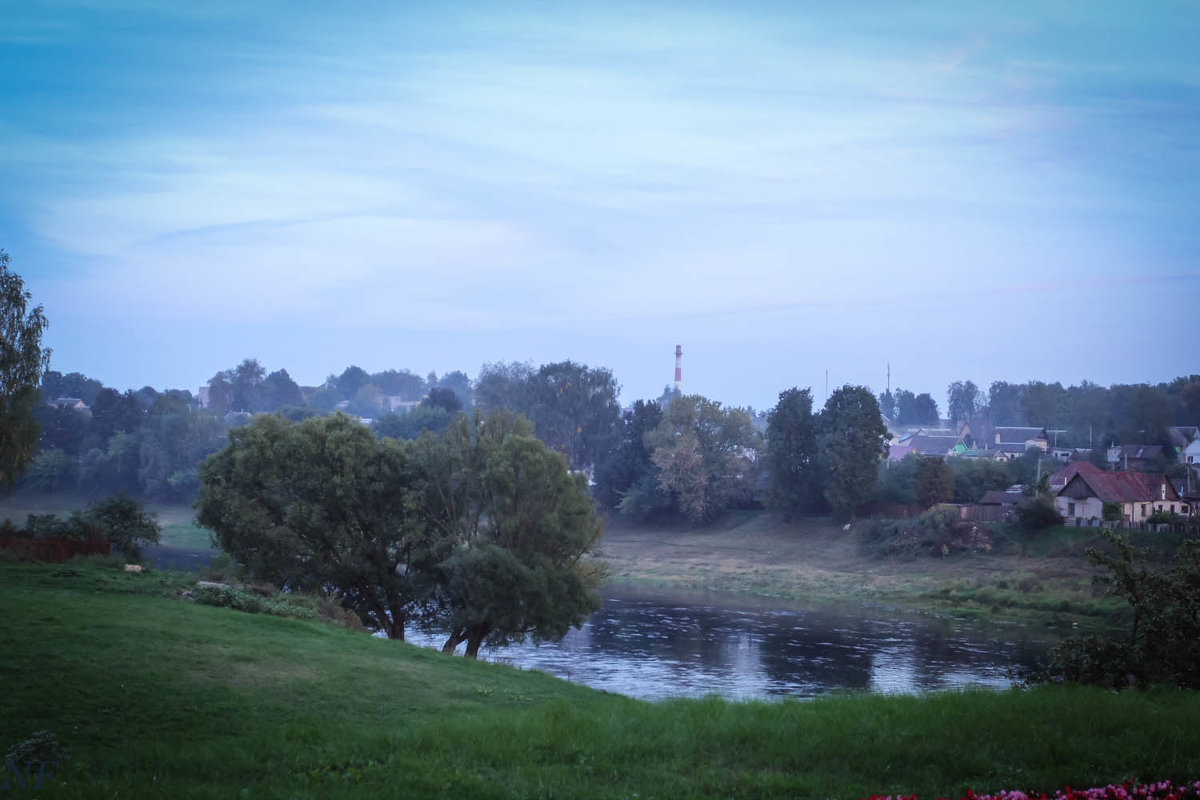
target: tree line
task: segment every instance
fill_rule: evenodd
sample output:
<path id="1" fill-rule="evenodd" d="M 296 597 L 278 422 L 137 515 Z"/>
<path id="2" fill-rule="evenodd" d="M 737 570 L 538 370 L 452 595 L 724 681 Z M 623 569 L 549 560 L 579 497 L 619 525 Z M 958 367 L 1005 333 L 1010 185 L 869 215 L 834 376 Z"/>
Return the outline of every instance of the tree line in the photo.
<path id="1" fill-rule="evenodd" d="M 1059 382 L 1028 381 L 1024 383 L 992 382 L 986 392 L 969 380 L 951 382 L 946 391 L 946 419 L 955 427 L 982 414 L 992 426 L 1034 426 L 1057 432 L 1057 445 L 1082 448 L 1115 444 L 1169 444 L 1167 432 L 1171 426 L 1200 425 L 1200 375 L 1193 374 L 1158 384 L 1119 384 L 1107 387 L 1088 381 L 1066 387 Z M 937 426 L 942 418 L 935 399 L 928 392 L 916 395 L 904 389 L 879 393 L 880 412 L 898 424 Z"/>
<path id="2" fill-rule="evenodd" d="M 698 395 L 679 396 L 669 390 L 656 400 L 639 400 L 623 411 L 618 402 L 620 388 L 610 370 L 567 361 L 535 366 L 521 362 L 485 364 L 474 382 L 459 371 L 422 378 L 404 369 L 370 373 L 354 365 L 316 387 L 299 387 L 283 369 L 269 372 L 251 358 L 209 380 L 207 408 L 188 391 L 143 389 L 119 392 L 79 373 L 46 372 L 41 384 L 42 398 L 78 397 L 90 410 L 36 403 L 33 416 L 41 428 L 40 446 L 23 484 L 37 490 L 77 489 L 92 493 L 128 492 L 152 499 L 190 500 L 199 488 L 198 464 L 226 445 L 230 431 L 257 413 L 273 412 L 293 422 L 339 410 L 373 414 L 370 425 L 378 437 L 413 441 L 424 432 L 442 434 L 465 409 L 514 412 L 529 419 L 539 440 L 565 457 L 570 468 L 591 474 L 595 499 L 608 511 L 642 520 L 681 518 L 703 523 L 731 508 L 766 508 L 787 515 L 830 512 L 843 519 L 869 503 L 976 502 L 985 491 L 1027 481 L 1038 467 L 1029 457 L 1006 464 L 951 459 L 944 467 L 886 464 L 883 422 L 890 409 L 901 419 L 939 419 L 933 398 L 899 389 L 873 398 L 865 387 L 841 387 L 820 410 L 814 410 L 810 389 L 784 390 L 766 416 Z M 1157 385 L 1115 386 L 993 383 L 986 394 L 969 381 L 951 383 L 946 396 L 955 424 L 985 418 L 993 425 L 1037 423 L 1050 412 L 1081 416 L 1048 416 L 1060 445 L 1098 441 L 1096 453 L 1109 443 L 1167 443 L 1167 425 L 1190 419 L 1200 396 L 1200 376 Z M 399 399 L 402 407 L 389 411 L 388 399 Z"/>

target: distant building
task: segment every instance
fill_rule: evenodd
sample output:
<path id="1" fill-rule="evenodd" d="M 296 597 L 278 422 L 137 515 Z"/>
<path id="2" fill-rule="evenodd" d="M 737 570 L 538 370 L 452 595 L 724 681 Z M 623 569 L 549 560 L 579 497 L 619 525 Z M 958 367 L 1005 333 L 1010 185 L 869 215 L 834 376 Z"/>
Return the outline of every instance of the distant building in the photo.
<path id="1" fill-rule="evenodd" d="M 83 411 L 89 411 L 88 407 L 81 398 L 60 397 L 49 401 L 47 405 L 60 409 L 69 409 Z"/>
<path id="2" fill-rule="evenodd" d="M 1048 451 L 1049 445 L 1049 438 L 1045 428 L 1029 427 L 998 427 L 994 429 L 993 445 L 1014 445 L 1019 444 L 1024 446 L 1022 452 L 1030 447 L 1036 447 L 1044 453 Z"/>
<path id="3" fill-rule="evenodd" d="M 1122 520 L 1127 523 L 1142 523 L 1157 511 L 1175 514 L 1188 514 L 1191 510 L 1165 475 L 1139 472 L 1116 472 L 1080 470 L 1058 491 L 1055 501 L 1056 508 L 1069 524 L 1094 524 L 1103 519 L 1105 504 L 1119 504 Z"/>
<path id="4" fill-rule="evenodd" d="M 1162 445 L 1130 444 L 1108 448 L 1107 459 L 1110 466 L 1115 469 L 1139 471 L 1153 469 L 1159 465 L 1164 456 L 1164 449 Z"/>

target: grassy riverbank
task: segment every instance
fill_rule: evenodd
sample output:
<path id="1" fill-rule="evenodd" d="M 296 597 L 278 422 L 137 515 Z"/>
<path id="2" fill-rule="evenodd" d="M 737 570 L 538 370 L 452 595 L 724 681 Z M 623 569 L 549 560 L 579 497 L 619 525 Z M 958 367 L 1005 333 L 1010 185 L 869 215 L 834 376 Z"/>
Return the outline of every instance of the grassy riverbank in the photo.
<path id="1" fill-rule="evenodd" d="M 1123 605 L 1108 599 L 1092 579 L 1099 573 L 1086 561 L 1086 548 L 1105 544 L 1096 530 L 1059 527 L 1030 533 L 1011 526 L 998 526 L 992 551 L 906 558 L 886 558 L 863 549 L 859 533 L 864 522 L 855 522 L 848 531 L 822 517 L 785 523 L 764 513 L 732 513 L 708 526 L 642 526 L 611 519 L 602 542 L 613 582 L 757 594 L 802 600 L 869 603 L 970 616 L 1016 619 L 1060 626 L 1111 624 L 1125 611 Z M 1178 540 L 1166 534 L 1145 534 L 1172 550 Z"/>
<path id="2" fill-rule="evenodd" d="M 1200 694 L 1170 691 L 1119 694 L 1051 688 L 1036 691 L 956 693 L 921 697 L 838 696 L 806 702 L 732 703 L 709 699 L 652 704 L 597 692 L 540 674 L 453 657 L 325 625 L 196 605 L 179 598 L 183 575 L 128 574 L 97 563 L 65 565 L 0 564 L 0 636 L 6 651 L 0 665 L 4 712 L 0 716 L 0 749 L 45 728 L 55 733 L 69 753 L 59 771 L 44 784 L 41 797 L 642 797 L 862 797 L 871 793 L 916 792 L 929 797 L 965 791 L 1097 785 L 1130 777 L 1185 779 L 1200 776 Z"/>
<path id="3" fill-rule="evenodd" d="M 1103 543 L 1095 529 L 1053 528 L 1033 534 L 999 525 L 992 551 L 943 557 L 885 558 L 863 550 L 859 535 L 863 522 L 856 522 L 849 532 L 822 517 L 786 522 L 758 512 L 733 512 L 709 525 L 637 525 L 615 517 L 608 520 L 602 546 L 610 565 L 610 580 L 617 583 L 762 595 L 799 600 L 865 603 L 973 617 L 1013 620 L 1062 627 L 1103 627 L 1120 619 L 1125 607 L 1106 598 L 1092 581 L 1097 572 L 1085 559 L 1086 548 Z M 196 525 L 189 506 L 154 503 L 147 505 L 163 525 L 162 544 L 182 548 L 209 548 L 210 532 Z M 0 499 L 0 516 L 22 523 L 28 513 L 67 513 L 85 507 L 89 499 L 71 495 L 17 495 Z M 1147 533 L 1147 540 L 1178 544 L 1172 536 Z"/>
<path id="4" fill-rule="evenodd" d="M 168 546 L 192 549 L 210 549 L 212 545 L 212 532 L 196 524 L 194 510 L 187 504 L 150 501 L 145 503 L 146 510 L 154 515 L 162 527 L 161 544 Z M 69 516 L 71 512 L 85 509 L 90 502 L 102 498 L 70 493 L 21 493 L 0 497 L 0 519 L 9 518 L 18 526 L 23 526 L 29 514 L 55 514 L 61 516 Z"/>

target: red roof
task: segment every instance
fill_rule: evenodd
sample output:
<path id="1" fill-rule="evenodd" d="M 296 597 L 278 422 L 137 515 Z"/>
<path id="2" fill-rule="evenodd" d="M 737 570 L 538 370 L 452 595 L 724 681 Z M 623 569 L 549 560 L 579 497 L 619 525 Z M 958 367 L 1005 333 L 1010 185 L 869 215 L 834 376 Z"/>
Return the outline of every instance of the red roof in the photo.
<path id="1" fill-rule="evenodd" d="M 1103 502 L 1152 502 L 1161 500 L 1164 484 L 1166 488 L 1166 499 L 1171 500 L 1179 499 L 1169 481 L 1161 474 L 1130 472 L 1106 472 L 1098 470 L 1094 472 L 1080 470 L 1073 479 L 1069 480 L 1058 494 L 1070 497 L 1085 496 L 1073 492 L 1068 494 L 1067 490 L 1076 483 L 1081 483 Z"/>
<path id="2" fill-rule="evenodd" d="M 1100 473 L 1104 471 L 1089 461 L 1074 461 L 1069 463 L 1049 477 L 1049 486 L 1065 486 L 1077 474 L 1081 472 L 1092 473 Z"/>

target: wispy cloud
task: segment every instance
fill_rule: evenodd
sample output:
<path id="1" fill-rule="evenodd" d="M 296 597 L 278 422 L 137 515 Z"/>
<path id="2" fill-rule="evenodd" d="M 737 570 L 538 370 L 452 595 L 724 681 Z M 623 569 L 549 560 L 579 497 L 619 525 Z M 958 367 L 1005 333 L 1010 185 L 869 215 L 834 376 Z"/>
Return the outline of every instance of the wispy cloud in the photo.
<path id="1" fill-rule="evenodd" d="M 101 320 L 107 307 L 133 304 L 148 321 L 205 320 L 233 328 L 248 319 L 383 331 L 527 332 L 557 341 L 584 324 L 660 333 L 664 324 L 737 320 L 743 333 L 756 317 L 777 332 L 807 330 L 786 318 L 815 309 L 855 309 L 864 325 L 875 309 L 936 316 L 993 298 L 1069 296 L 1073 288 L 1120 295 L 1121 287 L 1180 275 L 1179 292 L 1195 299 L 1193 212 L 1200 175 L 1197 56 L 1175 42 L 1196 27 L 1196 14 L 1075 13 L 1059 8 L 972 9 L 947 3 L 881 12 L 824 4 L 726 6 L 698 4 L 388 8 L 367 12 L 317 7 L 76 3 L 25 9 L 7 29 L 0 81 L 18 111 L 0 122 L 0 204 L 13 229 L 46 249 L 37 269 L 54 272 L 56 259 L 84 278 L 53 285 L 59 306 Z M 1156 24 L 1183 30 L 1159 49 L 1134 38 L 1115 48 L 1127 27 L 1146 37 Z"/>

